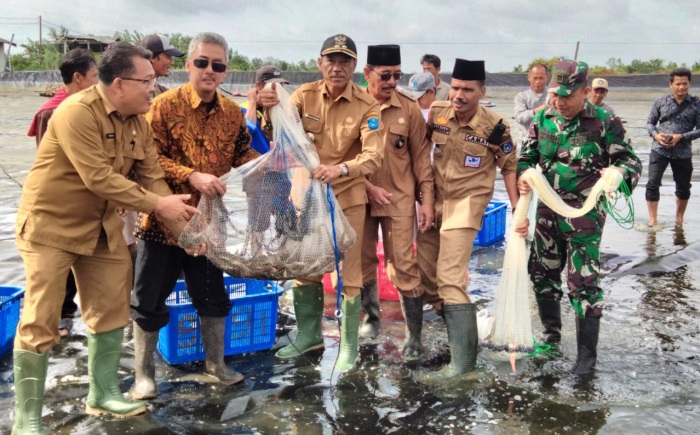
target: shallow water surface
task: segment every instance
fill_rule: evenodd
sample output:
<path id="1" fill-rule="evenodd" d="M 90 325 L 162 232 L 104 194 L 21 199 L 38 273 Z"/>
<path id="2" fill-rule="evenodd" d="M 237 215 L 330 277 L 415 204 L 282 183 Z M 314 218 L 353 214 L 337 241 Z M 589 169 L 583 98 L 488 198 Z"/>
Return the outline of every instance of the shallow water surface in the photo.
<path id="1" fill-rule="evenodd" d="M 78 321 L 73 335 L 52 349 L 43 418 L 51 433 L 106 434 L 126 433 L 171 434 L 297 433 L 310 434 L 353 433 L 477 434 L 604 433 L 698 433 L 700 420 L 699 353 L 700 348 L 698 266 L 700 255 L 700 219 L 694 194 L 683 227 L 674 226 L 675 205 L 670 169 L 663 182 L 658 229 L 646 232 L 645 174 L 633 195 L 637 228 L 625 231 L 609 218 L 601 247 L 607 305 L 601 328 L 597 377 L 589 383 L 578 383 L 567 373 L 576 356 L 574 322 L 571 307 L 564 303 L 562 356 L 552 360 L 540 357 L 518 361 L 515 375 L 507 364 L 480 356 L 477 376 L 431 387 L 416 381 L 417 376 L 449 360 L 443 321 L 428 311 L 423 333 L 425 355 L 418 364 L 403 364 L 400 354 L 404 334 L 399 302 L 382 301 L 383 330 L 377 339 L 361 346 L 359 369 L 341 377 L 333 369 L 339 342 L 338 324 L 331 318 L 335 305 L 334 295 L 326 295 L 325 350 L 289 361 L 275 360 L 272 351 L 229 357 L 227 362 L 247 377 L 241 386 L 224 387 L 206 382 L 198 363 L 170 367 L 157 357 L 158 398 L 149 402 L 148 414 L 125 420 L 89 416 L 84 412 L 87 387 L 85 325 Z M 22 182 L 33 160 L 34 140 L 25 136 L 32 114 L 44 101 L 35 89 L 0 89 L 0 165 L 0 276 L 4 285 L 22 285 L 24 278 L 20 259 L 14 244 L 13 225 Z M 667 90 L 637 91 L 611 89 L 607 101 L 626 122 L 627 131 L 646 168 L 650 141 L 644 127 L 651 102 Z M 470 265 L 472 299 L 485 306 L 493 299 L 503 261 L 504 243 L 475 249 Z M 11 356 L 0 359 L 0 431 L 9 433 L 14 403 Z M 120 375 L 124 392 L 133 384 L 133 343 L 129 327 L 125 333 Z M 515 89 L 490 89 L 486 97 L 497 104 L 494 109 L 510 120 Z M 287 332 L 281 330 L 275 349 L 288 342 Z M 283 313 L 291 309 L 288 295 L 280 300 Z M 499 179 L 495 199 L 507 198 Z M 537 321 L 532 328 L 539 333 Z"/>

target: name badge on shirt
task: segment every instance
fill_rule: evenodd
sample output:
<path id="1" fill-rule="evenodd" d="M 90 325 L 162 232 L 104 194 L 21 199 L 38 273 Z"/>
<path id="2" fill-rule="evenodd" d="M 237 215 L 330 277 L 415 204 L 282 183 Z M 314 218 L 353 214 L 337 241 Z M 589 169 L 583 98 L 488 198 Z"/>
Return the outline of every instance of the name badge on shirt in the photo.
<path id="1" fill-rule="evenodd" d="M 115 133 L 108 133 L 105 135 L 106 139 L 115 139 L 116 136 Z"/>
<path id="2" fill-rule="evenodd" d="M 465 157 L 464 164 L 465 167 L 475 168 L 479 168 L 480 166 L 481 161 L 481 157 L 478 157 L 466 155 Z"/>
<path id="3" fill-rule="evenodd" d="M 467 133 L 465 136 L 465 141 L 471 142 L 474 143 L 488 147 L 489 146 L 488 142 L 485 138 Z"/>
<path id="4" fill-rule="evenodd" d="M 443 125 L 433 124 L 433 131 L 448 135 L 450 134 L 451 128 Z"/>

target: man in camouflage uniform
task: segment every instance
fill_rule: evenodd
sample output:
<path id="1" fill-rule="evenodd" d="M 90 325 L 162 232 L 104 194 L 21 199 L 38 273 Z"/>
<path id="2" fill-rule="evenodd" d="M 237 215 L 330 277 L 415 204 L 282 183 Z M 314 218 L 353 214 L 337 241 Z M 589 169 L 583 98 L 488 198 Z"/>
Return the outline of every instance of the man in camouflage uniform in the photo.
<path id="1" fill-rule="evenodd" d="M 625 132 L 620 119 L 586 100 L 588 68 L 587 63 L 561 59 L 555 66 L 549 88 L 553 106 L 536 114 L 518 160 L 518 187 L 522 195 L 530 191 L 529 185 L 520 176 L 524 171 L 539 164 L 548 182 L 568 205 L 580 208 L 605 170 L 619 170 L 631 191 L 637 183 L 641 172 L 641 164 L 632 148 L 624 139 Z M 580 218 L 567 218 L 558 215 L 541 202 L 537 210 L 535 233 L 529 264 L 529 271 L 536 295 L 540 317 L 545 330 L 545 343 L 559 344 L 561 327 L 560 300 L 563 294 L 561 288 L 561 273 L 567 264 L 569 296 L 576 316 L 578 354 L 576 363 L 571 372 L 580 377 L 590 377 L 594 373 L 597 356 L 596 350 L 602 313 L 603 291 L 599 286 L 599 246 L 606 216 L 601 204 Z M 516 229 L 524 237 L 527 233 L 527 222 Z"/>

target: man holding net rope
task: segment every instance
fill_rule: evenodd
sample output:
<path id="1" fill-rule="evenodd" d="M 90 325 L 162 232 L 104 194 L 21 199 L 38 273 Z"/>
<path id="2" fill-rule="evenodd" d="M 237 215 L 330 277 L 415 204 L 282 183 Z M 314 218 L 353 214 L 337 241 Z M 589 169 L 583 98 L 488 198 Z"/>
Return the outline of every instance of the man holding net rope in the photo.
<path id="1" fill-rule="evenodd" d="M 567 205 L 580 209 L 594 186 L 607 170 L 620 171 L 630 192 L 637 183 L 642 169 L 640 161 L 625 138 L 625 131 L 619 118 L 587 101 L 588 88 L 588 65 L 583 61 L 561 60 L 555 65 L 548 91 L 551 95 L 552 106 L 535 114 L 518 161 L 518 189 L 522 195 L 529 194 L 531 187 L 522 175 L 526 170 L 539 164 L 547 182 Z M 534 287 L 540 318 L 544 328 L 544 342 L 556 346 L 561 340 L 561 311 L 560 300 L 563 296 L 561 274 L 566 266 L 569 299 L 574 309 L 576 321 L 577 359 L 571 372 L 581 378 L 590 378 L 595 371 L 600 320 L 603 309 L 603 291 L 599 286 L 599 247 L 606 216 L 603 201 L 598 201 L 591 211 L 579 218 L 570 218 L 560 215 L 542 202 L 538 204 L 534 237 L 531 249 L 528 270 Z M 528 225 L 527 220 L 515 229 L 523 237 L 527 237 Z"/>
<path id="2" fill-rule="evenodd" d="M 360 337 L 375 338 L 380 328 L 380 311 L 377 281 L 377 256 L 378 232 L 381 227 L 385 255 L 384 260 L 388 277 L 400 292 L 402 309 L 406 323 L 406 339 L 402 353 L 405 360 L 418 360 L 422 351 L 421 336 L 423 316 L 423 302 L 422 293 L 419 289 L 420 277 L 413 246 L 416 212 L 415 201 L 420 198 L 421 204 L 418 215 L 419 230 L 424 232 L 431 226 L 434 214 L 434 178 L 430 162 L 431 143 L 427 140 L 425 123 L 420 108 L 414 98 L 395 89 L 402 75 L 400 49 L 399 45 L 375 45 L 368 47 L 367 64 L 363 72 L 368 83 L 367 91 L 380 105 L 384 143 L 384 156 L 381 168 L 370 175 L 366 182 L 369 201 L 366 214 L 362 258 L 363 274 L 362 305 L 365 312 L 365 319 L 360 331 Z"/>
<path id="3" fill-rule="evenodd" d="M 189 76 L 189 83 L 158 95 L 147 115 L 159 153 L 159 161 L 168 182 L 174 192 L 191 194 L 191 204 L 196 204 L 203 195 L 211 197 L 226 194 L 226 186 L 219 177 L 259 156 L 249 145 L 250 138 L 242 112 L 236 103 L 220 94 L 217 89 L 226 76 L 228 45 L 221 35 L 209 32 L 195 35 L 189 46 L 185 68 Z M 223 272 L 197 250 L 191 255 L 177 245 L 177 239 L 150 214 L 140 214 L 136 234 L 139 239 L 135 283 L 131 301 L 135 348 L 135 382 L 131 397 L 142 399 L 156 398 L 154 352 L 160 329 L 168 324 L 169 318 L 166 300 L 172 291 L 181 272 L 184 272 L 188 293 L 199 316 L 202 341 L 205 355 L 204 374 L 227 386 L 243 381 L 243 375 L 227 368 L 224 359 L 225 320 L 232 306 L 224 281 Z"/>
<path id="4" fill-rule="evenodd" d="M 346 252 L 342 267 L 343 289 L 340 350 L 336 368 L 342 373 L 355 367 L 358 348 L 358 334 L 360 318 L 360 290 L 362 286 L 361 255 L 367 197 L 364 180 L 365 176 L 376 170 L 381 164 L 383 151 L 379 105 L 371 96 L 351 81 L 358 60 L 355 42 L 345 35 L 339 34 L 326 39 L 321 49 L 318 67 L 323 74 L 323 80 L 302 85 L 291 95 L 290 101 L 298 108 L 304 130 L 312 141 L 320 159 L 320 165 L 314 169 L 311 176 L 322 183 L 331 185 L 344 214 L 357 236 L 358 241 Z M 297 321 L 297 334 L 293 342 L 276 353 L 276 357 L 283 359 L 293 358 L 312 350 L 324 348 L 321 326 L 324 300 L 321 276 L 296 279 L 293 288 L 294 308 Z M 259 103 L 267 109 L 279 103 L 274 84 L 272 88 L 259 91 Z M 339 278 L 334 275 L 334 285 Z"/>

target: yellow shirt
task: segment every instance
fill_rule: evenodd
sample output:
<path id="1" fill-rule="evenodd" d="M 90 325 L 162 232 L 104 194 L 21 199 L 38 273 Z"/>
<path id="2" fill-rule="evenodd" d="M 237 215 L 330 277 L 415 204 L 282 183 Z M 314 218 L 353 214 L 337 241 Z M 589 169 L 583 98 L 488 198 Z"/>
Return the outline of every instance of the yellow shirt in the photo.
<path id="1" fill-rule="evenodd" d="M 384 144 L 384 152 L 381 168 L 371 174 L 368 181 L 373 185 L 380 187 L 392 194 L 390 206 L 382 208 L 371 208 L 371 216 L 415 216 L 416 190 L 420 193 L 421 204 L 432 205 L 434 201 L 434 177 L 430 161 L 430 151 L 432 144 L 426 137 L 426 125 L 420 108 L 415 100 L 395 90 L 389 99 L 380 108 L 383 127 L 381 131 Z"/>
<path id="2" fill-rule="evenodd" d="M 110 251 L 125 243 L 121 233 L 123 224 L 116 211 L 116 207 L 147 212 L 152 212 L 159 195 L 169 195 L 171 192 L 164 180 L 148 122 L 141 114 L 123 118 L 104 94 L 99 84 L 67 98 L 56 110 L 38 149 L 34 163 L 24 184 L 17 216 L 16 235 L 20 238 L 82 255 L 92 255 L 102 230 L 106 232 Z M 133 169 L 141 186 L 124 177 Z"/>
<path id="3" fill-rule="evenodd" d="M 331 165 L 346 164 L 349 170 L 349 176 L 335 178 L 332 185 L 340 206 L 344 208 L 367 203 L 365 176 L 379 168 L 382 160 L 383 144 L 380 132 L 382 127 L 379 118 L 379 106 L 375 100 L 351 81 L 337 100 L 331 100 L 323 80 L 301 85 L 291 96 L 290 100 L 298 107 L 304 130 L 313 134 L 314 143 L 322 165 Z"/>
<path id="4" fill-rule="evenodd" d="M 435 145 L 434 156 L 434 167 L 436 187 L 436 212 L 438 216 L 442 215 L 442 229 L 469 228 L 480 230 L 484 212 L 493 195 L 496 167 L 501 168 L 502 175 L 516 171 L 517 154 L 512 142 L 509 125 L 501 115 L 479 105 L 476 113 L 466 126 L 460 126 L 449 101 L 436 101 L 431 106 L 427 124 L 429 137 Z M 489 143 L 487 139 L 500 119 L 507 128 L 497 143 Z"/>

